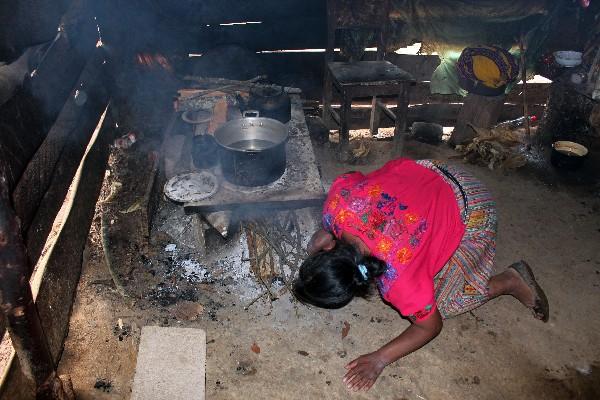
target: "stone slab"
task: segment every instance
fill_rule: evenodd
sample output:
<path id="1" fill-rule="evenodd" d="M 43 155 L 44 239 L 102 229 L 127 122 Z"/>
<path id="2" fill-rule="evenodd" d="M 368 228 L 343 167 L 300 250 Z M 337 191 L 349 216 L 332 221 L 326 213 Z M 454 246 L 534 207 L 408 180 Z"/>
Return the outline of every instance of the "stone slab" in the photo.
<path id="1" fill-rule="evenodd" d="M 205 400 L 206 334 L 204 330 L 198 329 L 148 326 L 144 326 L 142 330 L 131 400 Z"/>

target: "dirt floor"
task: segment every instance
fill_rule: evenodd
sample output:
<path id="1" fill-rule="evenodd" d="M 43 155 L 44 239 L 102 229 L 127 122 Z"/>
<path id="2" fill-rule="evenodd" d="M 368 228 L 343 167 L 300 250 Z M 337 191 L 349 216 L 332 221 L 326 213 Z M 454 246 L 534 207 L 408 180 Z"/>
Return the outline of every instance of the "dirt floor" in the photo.
<path id="1" fill-rule="evenodd" d="M 207 331 L 207 399 L 394 399 L 600 399 L 600 273 L 600 198 L 590 186 L 568 186 L 548 177 L 547 173 L 493 171 L 468 164 L 464 166 L 487 184 L 496 198 L 500 217 L 496 259 L 498 271 L 520 258 L 530 262 L 551 303 L 551 317 L 547 325 L 536 320 L 512 298 L 500 298 L 472 312 L 447 321 L 440 336 L 424 348 L 387 367 L 369 393 L 350 394 L 342 383 L 344 365 L 359 355 L 375 350 L 401 332 L 410 324 L 374 295 L 368 300 L 358 299 L 339 311 L 312 309 L 293 301 L 283 286 L 272 303 L 265 295 L 250 305 L 262 289 L 250 272 L 243 230 L 232 234 L 228 242 L 207 238 L 213 248 L 221 249 L 212 255 L 184 254 L 165 243 L 153 269 L 168 264 L 179 269 L 169 282 L 184 282 L 191 295 L 142 301 L 123 297 L 114 286 L 104 260 L 99 234 L 100 218 L 96 215 L 59 372 L 70 374 L 79 399 L 129 399 L 142 325 L 197 327 Z M 390 142 L 377 142 L 371 150 L 368 165 L 341 165 L 334 162 L 329 144 L 315 148 L 326 187 L 337 174 L 350 170 L 369 171 L 383 164 L 389 157 Z M 437 146 L 408 142 L 406 157 L 447 159 L 456 153 L 443 144 Z M 297 214 L 304 241 L 319 222 L 319 210 L 301 210 Z M 191 276 L 186 259 L 203 273 Z M 344 338 L 341 330 L 346 324 L 351 327 Z"/>

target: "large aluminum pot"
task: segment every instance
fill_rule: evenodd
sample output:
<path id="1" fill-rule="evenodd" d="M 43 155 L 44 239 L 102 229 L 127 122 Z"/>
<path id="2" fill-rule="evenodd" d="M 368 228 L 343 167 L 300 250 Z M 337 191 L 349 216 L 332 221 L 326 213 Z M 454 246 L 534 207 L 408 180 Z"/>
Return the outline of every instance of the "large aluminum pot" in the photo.
<path id="1" fill-rule="evenodd" d="M 243 186 L 259 186 L 268 184 L 280 178 L 286 169 L 286 158 L 285 145 L 289 136 L 287 126 L 278 121 L 270 118 L 260 117 L 258 111 L 244 111 L 243 118 L 230 121 L 221 126 L 214 134 L 215 139 L 219 148 L 219 156 L 223 173 L 226 179 L 232 183 Z"/>

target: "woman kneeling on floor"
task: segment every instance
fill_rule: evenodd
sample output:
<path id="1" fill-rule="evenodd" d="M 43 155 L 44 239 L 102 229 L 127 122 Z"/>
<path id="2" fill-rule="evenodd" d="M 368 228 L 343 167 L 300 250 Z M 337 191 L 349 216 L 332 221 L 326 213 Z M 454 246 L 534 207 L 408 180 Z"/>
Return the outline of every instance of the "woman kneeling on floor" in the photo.
<path id="1" fill-rule="evenodd" d="M 340 308 L 349 303 L 354 296 L 366 295 L 370 282 L 376 281 L 382 297 L 412 323 L 403 333 L 376 351 L 359 357 L 348 364 L 344 381 L 351 390 L 369 389 L 387 365 L 422 347 L 440 333 L 444 319 L 469 311 L 500 295 L 511 295 L 533 311 L 535 317 L 546 322 L 550 313 L 545 294 L 536 282 L 530 267 L 523 261 L 516 262 L 500 274 L 492 276 L 496 229 L 496 210 L 490 194 L 480 182 L 460 169 L 434 161 L 398 159 L 367 175 L 357 172 L 343 174 L 333 182 L 323 209 L 323 228 L 314 234 L 309 244 L 309 256 L 301 266 L 293 291 L 301 301 L 323 308 Z"/>

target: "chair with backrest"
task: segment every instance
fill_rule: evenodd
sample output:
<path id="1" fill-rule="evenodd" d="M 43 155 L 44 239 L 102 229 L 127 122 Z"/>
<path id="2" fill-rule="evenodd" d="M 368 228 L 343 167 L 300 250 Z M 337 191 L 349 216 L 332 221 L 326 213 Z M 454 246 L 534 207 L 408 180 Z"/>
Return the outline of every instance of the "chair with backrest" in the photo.
<path id="1" fill-rule="evenodd" d="M 397 156 L 401 151 L 403 138 L 406 128 L 410 87 L 416 83 L 413 76 L 390 62 L 384 60 L 389 21 L 390 0 L 375 0 L 368 2 L 361 0 L 327 0 L 327 42 L 323 102 L 323 120 L 328 127 L 338 125 L 340 134 L 340 150 L 343 158 L 347 149 L 349 141 L 349 126 L 352 100 L 356 98 L 371 98 L 372 106 L 370 124 L 371 135 L 377 135 L 379 126 L 380 115 L 382 111 L 395 121 L 394 138 Z M 336 35 L 344 30 L 354 30 L 371 31 L 376 41 L 377 52 L 375 61 L 361 61 L 353 60 L 342 62 L 334 60 Z M 396 96 L 398 109 L 395 113 L 390 110 L 379 100 L 377 96 Z M 333 88 L 338 92 L 341 102 L 341 106 L 339 114 L 332 108 Z"/>

